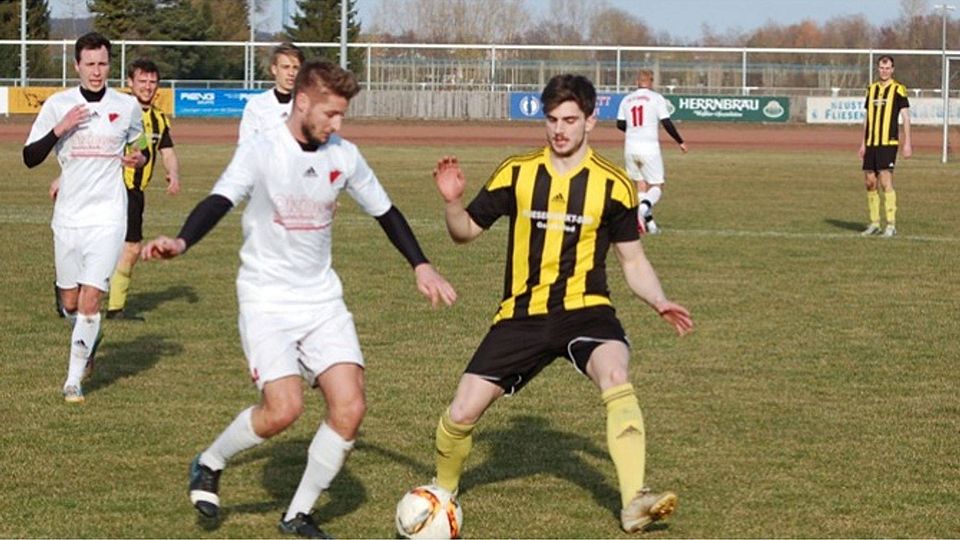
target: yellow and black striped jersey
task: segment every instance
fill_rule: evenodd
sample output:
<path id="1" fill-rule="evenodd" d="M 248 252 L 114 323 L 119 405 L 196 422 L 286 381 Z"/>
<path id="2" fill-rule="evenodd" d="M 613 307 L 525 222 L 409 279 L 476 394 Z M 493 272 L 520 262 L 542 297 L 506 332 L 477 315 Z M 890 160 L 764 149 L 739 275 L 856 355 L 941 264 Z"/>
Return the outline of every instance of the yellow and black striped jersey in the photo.
<path id="1" fill-rule="evenodd" d="M 636 210 L 638 200 L 635 186 L 618 166 L 589 149 L 582 163 L 564 175 L 557 174 L 551 163 L 549 146 L 536 151 L 511 157 L 503 162 L 466 209 L 477 225 L 487 229 L 501 216 L 509 217 L 509 238 L 504 280 L 503 298 L 494 320 L 514 319 L 610 304 L 606 275 L 605 262 L 610 243 L 635 240 L 639 237 Z"/>
<path id="2" fill-rule="evenodd" d="M 147 158 L 145 165 L 141 169 L 124 168 L 124 181 L 128 189 L 134 189 L 143 191 L 150 182 L 160 149 L 174 147 L 170 131 L 170 123 L 161 109 L 155 106 L 150 106 L 142 111 L 143 126 L 146 145 L 143 151 Z"/>
<path id="3" fill-rule="evenodd" d="M 885 84 L 879 81 L 872 84 L 868 87 L 865 105 L 866 113 L 865 146 L 897 146 L 900 111 L 905 108 L 909 108 L 909 103 L 906 86 L 892 79 Z"/>

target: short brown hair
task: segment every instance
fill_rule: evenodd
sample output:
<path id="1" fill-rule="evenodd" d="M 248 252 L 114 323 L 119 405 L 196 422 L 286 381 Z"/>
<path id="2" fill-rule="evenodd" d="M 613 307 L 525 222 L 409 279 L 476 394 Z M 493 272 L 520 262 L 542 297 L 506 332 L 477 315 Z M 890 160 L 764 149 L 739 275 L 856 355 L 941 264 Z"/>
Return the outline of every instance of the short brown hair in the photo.
<path id="1" fill-rule="evenodd" d="M 105 46 L 109 58 L 111 51 L 111 43 L 106 37 L 96 32 L 90 32 L 77 39 L 74 52 L 76 61 L 79 62 L 82 50 L 97 50 Z"/>
<path id="2" fill-rule="evenodd" d="M 877 63 L 877 65 L 885 61 L 889 61 L 891 65 L 891 68 L 895 66 L 893 57 L 889 55 L 882 55 L 878 58 Z"/>
<path id="3" fill-rule="evenodd" d="M 360 87 L 355 75 L 351 72 L 342 68 L 338 65 L 325 60 L 311 60 L 302 65 L 297 75 L 293 92 L 294 96 L 306 92 L 318 91 L 322 94 L 329 92 L 349 100 L 359 93 Z"/>
<path id="4" fill-rule="evenodd" d="M 544 112 L 548 113 L 566 101 L 572 101 L 576 102 L 581 111 L 588 117 L 594 113 L 596 105 L 596 91 L 592 82 L 585 76 L 569 74 L 555 75 L 549 80 L 541 95 L 541 101 Z"/>
<path id="5" fill-rule="evenodd" d="M 138 58 L 130 64 L 127 73 L 128 78 L 133 78 L 137 71 L 149 74 L 156 74 L 159 81 L 160 77 L 158 66 L 152 61 L 146 58 Z"/>
<path id="6" fill-rule="evenodd" d="M 302 65 L 305 60 L 302 50 L 290 42 L 284 42 L 274 48 L 271 53 L 271 65 L 276 64 L 279 56 L 283 55 L 297 58 Z"/>

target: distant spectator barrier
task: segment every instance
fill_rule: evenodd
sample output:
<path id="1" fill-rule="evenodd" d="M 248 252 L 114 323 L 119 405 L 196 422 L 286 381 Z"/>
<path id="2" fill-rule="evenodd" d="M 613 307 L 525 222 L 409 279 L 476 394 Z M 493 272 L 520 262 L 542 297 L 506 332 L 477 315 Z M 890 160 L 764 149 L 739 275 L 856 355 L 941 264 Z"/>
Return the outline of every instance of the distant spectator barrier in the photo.
<path id="1" fill-rule="evenodd" d="M 174 99 L 175 103 L 175 116 L 180 117 L 240 117 L 247 101 L 254 95 L 263 92 L 263 90 L 188 88 L 176 90 Z"/>
<path id="2" fill-rule="evenodd" d="M 787 122 L 790 117 L 790 101 L 788 97 L 745 96 L 677 95 L 667 95 L 668 107 L 672 118 L 678 120 L 762 122 Z M 510 94 L 510 119 L 540 119 L 544 118 L 541 104 L 538 93 L 514 92 Z M 597 115 L 599 120 L 615 120 L 620 102 L 626 94 L 597 93 Z"/>
<path id="3" fill-rule="evenodd" d="M 865 97 L 806 97 L 806 123 L 851 124 L 863 124 L 865 114 Z M 943 100 L 939 98 L 918 98 L 910 97 L 910 116 L 911 124 L 924 125 L 942 125 L 944 116 L 943 109 Z M 960 124 L 960 99 L 951 98 L 949 108 L 950 115 L 949 122 L 952 125 Z"/>
<path id="4" fill-rule="evenodd" d="M 8 88 L 4 87 L 0 87 L 0 114 L 5 115 L 9 115 L 8 96 Z"/>
<path id="5" fill-rule="evenodd" d="M 12 113 L 19 114 L 37 114 L 45 101 L 52 95 L 65 89 L 61 87 L 11 87 L 2 89 L 3 93 L 0 97 L 0 114 Z M 158 90 L 155 102 L 165 114 L 173 114 L 173 90 L 165 88 Z"/>

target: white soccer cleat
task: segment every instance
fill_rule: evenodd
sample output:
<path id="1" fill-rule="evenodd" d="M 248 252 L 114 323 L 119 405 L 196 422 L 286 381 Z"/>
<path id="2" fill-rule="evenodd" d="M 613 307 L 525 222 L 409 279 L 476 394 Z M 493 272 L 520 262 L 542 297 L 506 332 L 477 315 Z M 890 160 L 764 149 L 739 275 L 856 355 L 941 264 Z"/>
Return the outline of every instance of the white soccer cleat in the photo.
<path id="1" fill-rule="evenodd" d="M 646 223 L 646 230 L 647 234 L 654 235 L 658 234 L 661 232 L 658 226 L 654 220 L 651 217 Z"/>
<path id="2" fill-rule="evenodd" d="M 63 388 L 63 393 L 64 401 L 68 403 L 83 403 L 85 399 L 80 386 L 78 385 L 68 385 Z"/>
<path id="3" fill-rule="evenodd" d="M 860 233 L 861 236 L 869 236 L 881 234 L 882 230 L 878 223 L 871 223 L 867 228 Z"/>
<path id="4" fill-rule="evenodd" d="M 897 234 L 896 228 L 893 224 L 888 224 L 884 230 L 883 233 L 883 237 L 887 238 L 891 238 Z"/>

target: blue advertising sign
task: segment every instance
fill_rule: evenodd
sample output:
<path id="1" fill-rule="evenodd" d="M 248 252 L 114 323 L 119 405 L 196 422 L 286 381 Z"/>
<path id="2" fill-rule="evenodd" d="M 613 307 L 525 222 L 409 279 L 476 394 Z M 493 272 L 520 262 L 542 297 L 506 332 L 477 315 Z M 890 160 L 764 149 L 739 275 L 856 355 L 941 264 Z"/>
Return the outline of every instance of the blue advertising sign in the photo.
<path id="1" fill-rule="evenodd" d="M 190 88 L 176 89 L 174 97 L 174 114 L 178 117 L 240 117 L 247 101 L 251 96 L 263 92 L 263 90 Z"/>
<path id="2" fill-rule="evenodd" d="M 538 93 L 520 92 L 510 92 L 510 120 L 531 120 L 544 118 L 542 107 Z M 617 115 L 619 105 L 624 95 L 609 93 L 597 93 L 597 100 L 596 111 L 599 120 L 615 120 Z"/>

